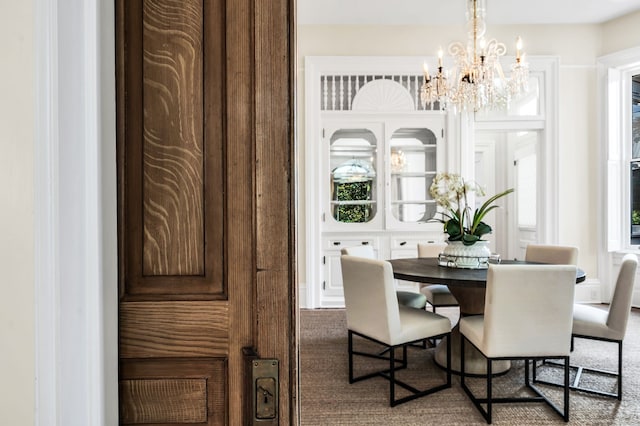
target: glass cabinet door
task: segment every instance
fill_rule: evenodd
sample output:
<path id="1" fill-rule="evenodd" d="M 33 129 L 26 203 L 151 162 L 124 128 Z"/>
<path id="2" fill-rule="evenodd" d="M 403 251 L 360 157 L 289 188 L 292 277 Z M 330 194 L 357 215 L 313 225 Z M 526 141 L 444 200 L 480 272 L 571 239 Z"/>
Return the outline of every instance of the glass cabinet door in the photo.
<path id="1" fill-rule="evenodd" d="M 444 151 L 439 148 L 443 139 L 444 115 L 436 114 L 418 118 L 412 117 L 374 122 L 359 119 L 328 121 L 324 131 L 324 156 L 322 160 L 324 217 L 323 231 L 381 231 L 388 229 L 425 230 L 424 224 L 436 215 L 436 205 L 429 193 L 430 186 L 444 157 Z M 436 227 L 440 225 L 435 222 L 431 222 Z"/>
<path id="2" fill-rule="evenodd" d="M 391 227 L 406 226 L 410 224 L 425 223 L 434 217 L 436 213 L 436 205 L 429 193 L 429 189 L 437 171 L 437 136 L 430 128 L 397 128 L 391 135 L 388 146 L 389 177 L 388 192 L 390 213 L 388 222 Z"/>
<path id="3" fill-rule="evenodd" d="M 333 222 L 345 224 L 362 224 L 372 222 L 379 215 L 377 190 L 379 178 L 376 159 L 377 155 L 378 139 L 372 130 L 365 128 L 341 128 L 334 131 L 329 138 L 329 148 L 330 212 Z"/>

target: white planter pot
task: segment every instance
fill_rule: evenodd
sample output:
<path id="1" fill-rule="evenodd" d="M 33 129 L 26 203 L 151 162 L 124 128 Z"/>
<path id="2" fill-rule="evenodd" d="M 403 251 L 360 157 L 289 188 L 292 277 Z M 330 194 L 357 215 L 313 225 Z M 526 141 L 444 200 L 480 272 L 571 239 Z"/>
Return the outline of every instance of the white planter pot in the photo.
<path id="1" fill-rule="evenodd" d="M 488 266 L 488 262 L 491 255 L 491 251 L 489 247 L 489 241 L 480 240 L 472 245 L 465 245 L 460 241 L 447 241 L 447 245 L 444 249 L 440 264 L 448 267 L 472 269 L 486 269 Z"/>

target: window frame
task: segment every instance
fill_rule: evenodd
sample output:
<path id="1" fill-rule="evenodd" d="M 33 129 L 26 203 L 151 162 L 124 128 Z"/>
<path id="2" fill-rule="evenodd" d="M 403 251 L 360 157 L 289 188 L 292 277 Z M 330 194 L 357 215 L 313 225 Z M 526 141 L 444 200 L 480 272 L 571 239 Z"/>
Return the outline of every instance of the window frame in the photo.
<path id="1" fill-rule="evenodd" d="M 599 122 L 600 130 L 602 168 L 605 184 L 601 190 L 603 203 L 598 203 L 606 206 L 599 221 L 603 225 L 601 251 L 605 253 L 640 250 L 640 245 L 632 245 L 630 240 L 631 236 L 630 218 L 631 202 L 630 164 L 632 160 L 631 140 L 632 136 L 630 105 L 631 105 L 631 77 L 640 73 L 640 48 L 634 48 L 611 54 L 598 59 L 599 100 L 597 104 L 601 105 Z"/>
<path id="2" fill-rule="evenodd" d="M 597 205 L 604 207 L 595 209 L 598 227 L 598 265 L 599 275 L 605 278 L 601 286 L 601 300 L 610 300 L 613 289 L 616 260 L 626 253 L 640 254 L 640 246 L 632 246 L 630 241 L 631 229 L 629 222 L 631 199 L 630 189 L 631 133 L 631 114 L 627 113 L 631 102 L 631 76 L 640 73 L 640 47 L 635 47 L 597 58 L 597 78 L 598 132 L 600 151 L 600 160 L 598 173 L 601 183 L 598 188 Z"/>

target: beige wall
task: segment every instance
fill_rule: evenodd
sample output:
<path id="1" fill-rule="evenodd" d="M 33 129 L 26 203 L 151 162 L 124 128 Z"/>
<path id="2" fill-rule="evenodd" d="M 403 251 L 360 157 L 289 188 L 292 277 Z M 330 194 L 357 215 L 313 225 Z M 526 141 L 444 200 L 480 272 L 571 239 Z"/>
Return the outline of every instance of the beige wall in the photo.
<path id="1" fill-rule="evenodd" d="M 603 25 L 603 41 L 600 55 L 608 54 L 634 47 L 640 46 L 640 12 L 636 12 L 608 22 Z"/>
<path id="2" fill-rule="evenodd" d="M 0 339 L 2 346 L 0 353 L 0 423 L 7 425 L 34 425 L 34 365 L 35 361 L 34 338 L 34 243 L 33 217 L 34 203 L 33 187 L 34 139 L 34 92 L 33 5 L 31 0 L 0 2 L 0 39 L 2 43 L 2 62 L 0 84 L 0 179 L 2 186 L 0 201 L 0 285 L 2 292 L 0 299 Z"/>
<path id="3" fill-rule="evenodd" d="M 596 58 L 602 54 L 640 44 L 640 12 L 602 25 L 543 25 L 489 26 L 487 35 L 507 43 L 508 54 L 513 54 L 516 35 L 522 35 L 527 55 L 551 55 L 560 57 L 559 94 L 559 159 L 560 163 L 559 188 L 559 243 L 579 246 L 580 252 L 580 263 L 590 277 L 598 278 L 597 261 L 597 233 L 584 230 L 596 229 L 597 179 L 598 157 L 596 87 Z M 298 27 L 298 116 L 299 164 L 304 166 L 304 56 L 348 55 L 387 56 L 399 55 L 414 56 L 435 56 L 439 46 L 446 47 L 451 41 L 465 41 L 465 30 L 463 26 L 448 27 L 438 26 L 422 27 L 414 26 L 306 26 Z M 304 249 L 306 242 L 304 230 L 305 211 L 300 207 L 300 279 L 303 283 L 305 275 Z M 301 165 L 299 183 L 302 190 L 300 201 L 304 200 L 305 169 Z M 581 214 L 576 214 L 576 208 L 580 208 Z M 624 36 L 633 34 L 631 39 Z"/>

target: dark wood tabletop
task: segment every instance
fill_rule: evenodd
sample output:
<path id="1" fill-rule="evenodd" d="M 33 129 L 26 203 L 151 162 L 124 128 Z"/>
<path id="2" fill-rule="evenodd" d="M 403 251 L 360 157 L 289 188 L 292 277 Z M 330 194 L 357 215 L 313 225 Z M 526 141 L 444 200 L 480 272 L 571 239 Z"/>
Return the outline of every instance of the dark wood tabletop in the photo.
<path id="1" fill-rule="evenodd" d="M 405 259 L 393 259 L 388 261 L 392 264 L 395 278 L 408 281 L 469 287 L 486 287 L 487 269 L 467 269 L 451 268 L 438 265 L 438 258 L 407 258 Z M 585 281 L 586 275 L 582 269 L 578 268 L 576 272 L 576 284 Z M 533 262 L 518 261 L 512 260 L 502 260 L 500 264 L 533 264 Z"/>

